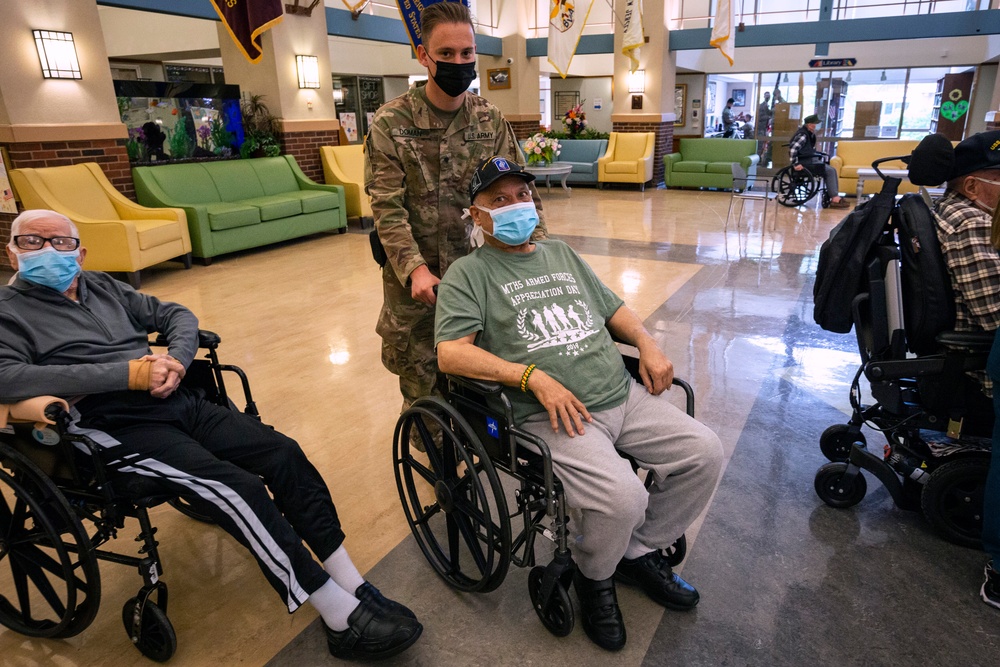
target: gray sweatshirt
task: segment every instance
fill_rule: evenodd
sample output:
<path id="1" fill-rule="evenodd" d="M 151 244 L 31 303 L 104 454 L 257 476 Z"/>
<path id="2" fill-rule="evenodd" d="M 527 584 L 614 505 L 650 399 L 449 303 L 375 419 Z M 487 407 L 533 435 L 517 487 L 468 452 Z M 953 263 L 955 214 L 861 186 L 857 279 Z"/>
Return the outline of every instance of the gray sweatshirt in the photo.
<path id="1" fill-rule="evenodd" d="M 169 342 L 168 353 L 187 367 L 197 353 L 198 321 L 192 312 L 180 305 L 145 295 L 101 272 L 83 272 L 80 277 L 77 303 L 53 289 L 16 278 L 11 285 L 0 287 L 0 403 L 9 403 L 40 395 L 53 395 L 65 398 L 128 389 L 128 362 L 149 353 L 148 334 L 156 332 L 164 334 Z"/>

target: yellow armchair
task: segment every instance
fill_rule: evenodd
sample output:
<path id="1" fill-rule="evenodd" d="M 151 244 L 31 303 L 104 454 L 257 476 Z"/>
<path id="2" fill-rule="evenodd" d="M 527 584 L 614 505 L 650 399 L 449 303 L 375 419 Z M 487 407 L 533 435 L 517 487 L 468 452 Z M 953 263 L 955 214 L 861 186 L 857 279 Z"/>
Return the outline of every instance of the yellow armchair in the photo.
<path id="1" fill-rule="evenodd" d="M 348 217 L 373 218 L 370 202 L 370 198 L 364 190 L 364 165 L 363 144 L 356 145 L 330 146 L 324 146 L 320 148 L 324 173 L 325 183 L 331 185 L 340 185 L 344 187 Z"/>
<path id="2" fill-rule="evenodd" d="M 78 228 L 82 244 L 87 248 L 84 269 L 125 273 L 129 283 L 136 288 L 140 287 L 140 269 L 179 257 L 189 269 L 191 265 L 191 245 L 185 211 L 172 208 L 145 208 L 126 198 L 114 188 L 96 162 L 59 167 L 13 169 L 10 177 L 25 209 L 49 209 L 69 217 Z"/>
<path id="3" fill-rule="evenodd" d="M 842 140 L 837 143 L 836 155 L 830 159 L 830 166 L 837 172 L 840 190 L 851 195 L 856 193 L 859 168 L 871 168 L 872 162 L 883 157 L 909 155 L 919 142 L 915 140 L 864 140 L 852 141 Z M 865 178 L 863 194 L 875 194 L 881 190 L 882 182 L 878 177 Z M 899 188 L 899 193 L 917 192 L 918 188 L 904 179 Z M 880 166 L 884 169 L 906 169 L 906 165 L 900 161 L 892 161 Z"/>
<path id="4" fill-rule="evenodd" d="M 655 140 L 655 134 L 651 132 L 639 133 L 611 132 L 606 154 L 598 160 L 598 183 L 638 183 L 644 191 L 645 184 L 653 179 L 653 156 Z"/>

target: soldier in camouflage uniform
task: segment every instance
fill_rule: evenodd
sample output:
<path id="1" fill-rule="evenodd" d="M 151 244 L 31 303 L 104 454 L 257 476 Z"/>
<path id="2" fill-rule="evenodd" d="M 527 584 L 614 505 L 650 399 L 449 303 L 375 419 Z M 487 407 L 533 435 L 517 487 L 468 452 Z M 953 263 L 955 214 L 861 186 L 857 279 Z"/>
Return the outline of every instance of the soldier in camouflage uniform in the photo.
<path id="1" fill-rule="evenodd" d="M 427 7 L 422 14 L 422 43 L 417 50 L 421 63 L 428 67 L 430 80 L 382 106 L 375 114 L 365 145 L 365 189 L 372 199 L 373 220 L 389 260 L 382 270 L 384 301 L 376 329 L 382 340 L 382 361 L 386 368 L 399 377 L 404 410 L 419 397 L 441 393 L 442 383 L 433 346 L 435 286 L 453 261 L 469 253 L 471 224 L 462 218 L 469 185 L 477 162 L 494 154 L 525 164 L 511 127 L 496 107 L 483 98 L 465 91 L 475 72 L 475 38 L 467 8 L 459 3 L 441 3 Z M 465 85 L 437 76 L 449 70 L 465 75 Z M 544 221 L 536 237 L 546 238 Z"/>

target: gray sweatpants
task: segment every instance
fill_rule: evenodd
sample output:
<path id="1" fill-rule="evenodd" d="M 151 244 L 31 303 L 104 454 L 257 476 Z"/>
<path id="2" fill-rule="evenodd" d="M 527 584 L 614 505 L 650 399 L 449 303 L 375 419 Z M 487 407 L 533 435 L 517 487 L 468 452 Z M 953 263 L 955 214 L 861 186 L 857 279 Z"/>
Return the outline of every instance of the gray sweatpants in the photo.
<path id="1" fill-rule="evenodd" d="M 635 383 L 625 403 L 613 409 L 591 414 L 595 421 L 585 425 L 585 434 L 570 438 L 560 426 L 559 434 L 553 433 L 547 413 L 534 414 L 522 423 L 522 428 L 542 438 L 551 449 L 555 474 L 563 484 L 568 504 L 582 513 L 582 525 L 578 529 L 583 538 L 574 549 L 574 558 L 583 575 L 596 581 L 610 577 L 627 550 L 632 558 L 671 545 L 703 511 L 715 489 L 723 459 L 723 448 L 716 434 L 672 404 L 666 395 L 652 396 L 641 384 Z M 619 451 L 630 455 L 653 476 L 654 482 L 648 491 Z"/>

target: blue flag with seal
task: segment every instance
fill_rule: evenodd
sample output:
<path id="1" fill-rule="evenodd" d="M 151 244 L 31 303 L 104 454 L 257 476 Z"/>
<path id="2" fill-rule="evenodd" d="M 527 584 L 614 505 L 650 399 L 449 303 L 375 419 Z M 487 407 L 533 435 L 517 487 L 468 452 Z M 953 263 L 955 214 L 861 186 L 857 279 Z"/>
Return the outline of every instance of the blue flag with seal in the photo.
<path id="1" fill-rule="evenodd" d="M 469 8 L 469 0 L 397 0 L 397 4 L 402 18 L 403 23 L 407 31 L 412 47 L 415 53 L 418 45 L 422 44 L 420 31 L 421 13 L 423 9 L 439 2 L 446 2 L 450 1 L 459 2 Z"/>

